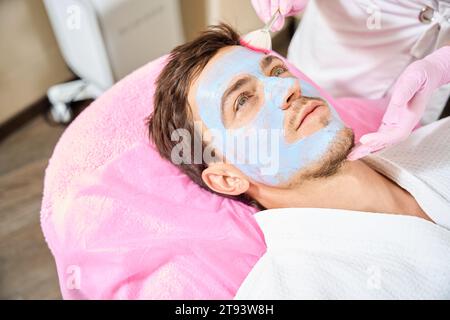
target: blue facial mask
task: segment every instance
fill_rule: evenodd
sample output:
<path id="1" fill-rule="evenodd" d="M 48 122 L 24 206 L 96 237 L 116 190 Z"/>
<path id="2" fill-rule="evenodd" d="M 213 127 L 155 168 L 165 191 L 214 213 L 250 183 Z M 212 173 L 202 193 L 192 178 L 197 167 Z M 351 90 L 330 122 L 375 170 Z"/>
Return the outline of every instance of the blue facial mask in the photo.
<path id="1" fill-rule="evenodd" d="M 281 108 L 288 92 L 296 83 L 300 84 L 302 96 L 322 98 L 319 93 L 310 83 L 294 78 L 267 77 L 260 68 L 260 61 L 266 55 L 255 52 L 243 47 L 237 47 L 224 54 L 207 70 L 200 80 L 195 98 L 199 109 L 199 115 L 213 137 L 211 146 L 222 153 L 226 159 L 255 181 L 270 185 L 277 185 L 288 181 L 293 175 L 324 156 L 330 147 L 331 143 L 344 126 L 337 113 L 328 102 L 328 106 L 331 110 L 331 118 L 325 127 L 302 139 L 289 143 L 285 141 L 283 124 L 285 113 Z M 253 76 L 262 84 L 264 93 L 263 104 L 255 117 L 244 126 L 237 129 L 226 129 L 222 121 L 221 108 L 221 100 L 223 95 L 233 79 L 242 74 Z"/>

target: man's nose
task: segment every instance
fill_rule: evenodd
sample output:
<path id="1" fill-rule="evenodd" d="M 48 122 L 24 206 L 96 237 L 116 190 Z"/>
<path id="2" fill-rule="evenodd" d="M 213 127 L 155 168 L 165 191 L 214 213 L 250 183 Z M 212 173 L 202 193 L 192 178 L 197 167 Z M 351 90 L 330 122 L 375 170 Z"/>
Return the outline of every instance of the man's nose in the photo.
<path id="1" fill-rule="evenodd" d="M 291 106 L 292 102 L 300 98 L 301 96 L 301 91 L 300 86 L 298 81 L 295 81 L 288 89 L 284 97 L 282 104 L 280 108 L 285 111 L 287 109 Z"/>

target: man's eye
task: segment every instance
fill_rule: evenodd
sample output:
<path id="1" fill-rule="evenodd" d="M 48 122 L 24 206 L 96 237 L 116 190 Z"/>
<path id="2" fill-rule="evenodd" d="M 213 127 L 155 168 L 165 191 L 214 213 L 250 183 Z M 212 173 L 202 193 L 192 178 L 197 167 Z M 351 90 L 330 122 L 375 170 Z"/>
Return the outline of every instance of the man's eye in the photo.
<path id="1" fill-rule="evenodd" d="M 287 68 L 283 66 L 277 66 L 273 68 L 270 73 L 270 76 L 274 76 L 277 77 L 281 75 L 288 70 L 287 69 Z"/>
<path id="2" fill-rule="evenodd" d="M 251 96 L 247 94 L 243 93 L 245 94 L 241 94 L 237 99 L 235 105 L 235 112 L 239 111 L 239 109 L 243 107 L 247 103 Z"/>

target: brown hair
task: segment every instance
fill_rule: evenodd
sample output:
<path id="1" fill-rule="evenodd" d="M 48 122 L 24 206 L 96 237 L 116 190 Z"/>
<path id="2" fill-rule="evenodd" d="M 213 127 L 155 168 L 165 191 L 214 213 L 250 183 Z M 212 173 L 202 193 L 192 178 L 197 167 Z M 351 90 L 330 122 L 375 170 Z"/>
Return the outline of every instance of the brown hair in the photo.
<path id="1" fill-rule="evenodd" d="M 192 81 L 203 69 L 212 57 L 223 47 L 240 45 L 238 33 L 227 24 L 221 24 L 216 26 L 211 26 L 194 40 L 174 48 L 171 52 L 167 63 L 160 74 L 156 82 L 156 89 L 154 95 L 154 111 L 148 118 L 149 134 L 161 156 L 170 161 L 172 150 L 180 142 L 171 140 L 171 133 L 177 129 L 187 129 L 193 139 L 190 140 L 191 159 L 194 159 L 194 141 L 201 138 L 194 128 L 193 118 L 187 97 Z M 203 171 L 208 165 L 202 157 L 200 164 L 192 163 L 175 164 L 198 185 L 205 189 L 215 193 L 203 181 L 201 176 Z M 261 209 L 260 205 L 246 194 L 232 196 L 220 194 L 222 196 L 237 200 Z M 183 139 L 182 143 L 188 142 Z"/>

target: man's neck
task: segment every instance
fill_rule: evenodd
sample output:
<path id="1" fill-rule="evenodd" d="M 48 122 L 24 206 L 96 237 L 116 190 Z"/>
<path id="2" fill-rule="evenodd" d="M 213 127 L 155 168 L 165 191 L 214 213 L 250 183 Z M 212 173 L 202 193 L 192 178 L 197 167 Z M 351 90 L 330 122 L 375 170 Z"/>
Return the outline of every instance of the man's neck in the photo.
<path id="1" fill-rule="evenodd" d="M 324 178 L 312 179 L 303 182 L 298 187 L 294 187 L 290 189 L 281 189 L 259 190 L 258 198 L 264 199 L 269 201 L 261 201 L 264 206 L 268 208 L 297 207 L 308 207 L 331 208 L 361 211 L 409 215 L 416 216 L 430 220 L 414 199 L 408 192 L 386 177 L 373 169 L 362 161 L 346 161 L 338 171 L 337 173 L 332 176 Z"/>

